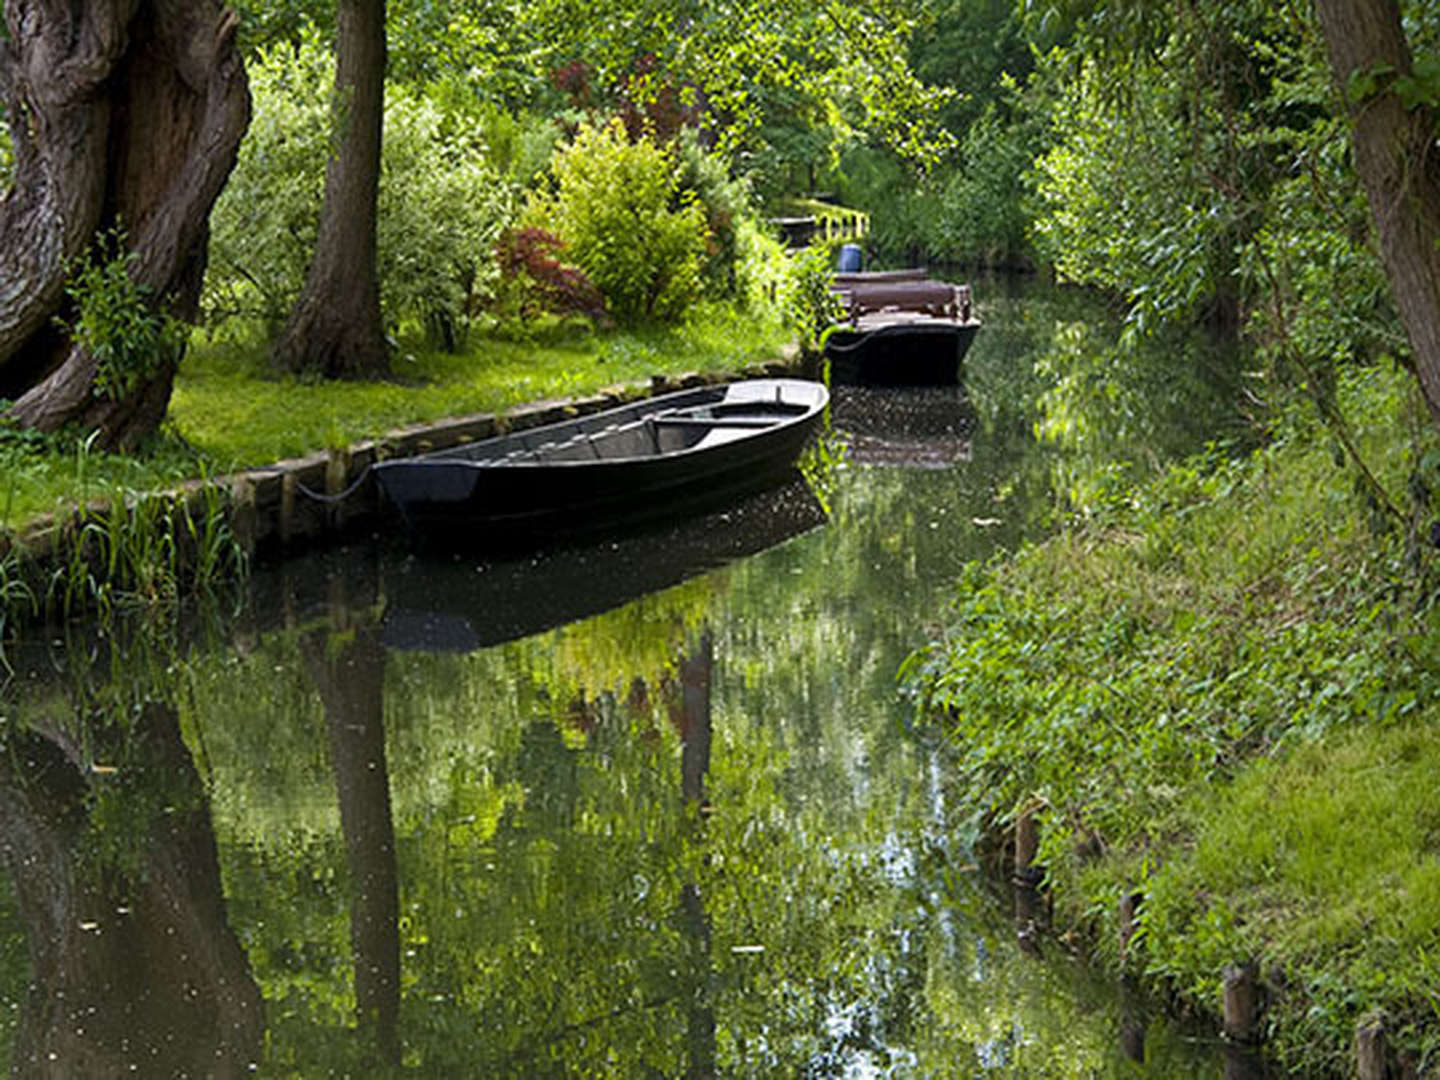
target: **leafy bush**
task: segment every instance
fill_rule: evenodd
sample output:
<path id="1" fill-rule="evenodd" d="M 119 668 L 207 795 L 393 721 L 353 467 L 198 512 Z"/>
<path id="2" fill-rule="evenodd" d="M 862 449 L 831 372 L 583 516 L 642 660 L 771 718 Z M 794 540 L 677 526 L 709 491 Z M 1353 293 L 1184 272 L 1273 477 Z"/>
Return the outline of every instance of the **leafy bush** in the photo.
<path id="1" fill-rule="evenodd" d="M 392 330 L 407 320 L 425 325 L 436 339 L 453 348 L 474 303 L 492 287 L 496 272 L 491 255 L 496 236 L 511 210 L 511 190 L 490 165 L 473 118 L 445 111 L 435 100 L 413 89 L 390 87 L 387 95 L 378 228 L 379 270 L 384 316 Z M 213 316 L 256 316 L 272 327 L 282 323 L 302 288 L 317 232 L 329 146 L 329 104 L 334 60 L 312 32 L 297 46 L 282 44 L 263 51 L 249 69 L 256 110 L 235 171 L 212 216 L 212 245 L 205 303 Z"/>
<path id="2" fill-rule="evenodd" d="M 89 257 L 73 269 L 66 291 L 76 308 L 70 329 L 75 339 L 98 363 L 92 389 L 95 396 L 121 400 L 178 361 L 184 340 L 183 328 L 174 320 L 157 311 L 147 290 L 133 279 L 129 269 L 136 256 L 126 249 L 123 233 L 118 230 L 101 236 Z"/>
<path id="3" fill-rule="evenodd" d="M 755 219 L 748 187 L 743 179 L 732 178 L 723 158 L 705 150 L 693 128 L 685 128 L 677 138 L 681 192 L 690 193 L 703 209 L 709 238 L 701 270 L 704 291 L 711 297 L 721 298 L 735 295 L 738 283 L 737 274 L 740 247 L 739 232 L 744 221 Z"/>
<path id="4" fill-rule="evenodd" d="M 513 195 L 488 163 L 486 148 L 475 127 L 446 118 L 430 99 L 414 91 L 392 89 L 388 92 L 379 202 L 378 245 L 382 305 L 392 325 L 405 316 L 423 318 L 433 339 L 455 348 L 457 327 L 463 327 L 478 300 L 492 290 L 497 274 L 491 251 L 500 231 L 513 212 Z"/>
<path id="5" fill-rule="evenodd" d="M 994 111 L 984 114 L 966 133 L 960 164 L 939 194 L 940 208 L 932 250 L 943 260 L 995 266 L 1021 266 L 1031 262 L 1029 212 L 1025 177 L 1037 148 L 1036 134 L 1020 123 L 1005 126 Z"/>
<path id="6" fill-rule="evenodd" d="M 827 246 L 816 244 L 792 255 L 783 295 L 782 308 L 786 322 L 796 333 L 802 351 L 813 354 L 820 350 L 825 330 L 843 316 L 843 307 L 830 285 L 833 271 L 831 252 Z"/>
<path id="7" fill-rule="evenodd" d="M 582 271 L 562 263 L 559 257 L 565 246 L 559 238 L 537 226 L 505 231 L 496 246 L 496 256 L 502 283 L 499 295 L 503 305 L 510 308 L 522 319 L 543 311 L 558 315 L 580 315 L 599 322 L 606 317 L 604 301 L 597 288 Z"/>
<path id="8" fill-rule="evenodd" d="M 573 143 L 557 151 L 552 164 L 554 190 L 534 193 L 523 218 L 524 225 L 549 229 L 565 241 L 577 264 L 600 289 L 614 318 L 622 325 L 633 326 L 651 320 L 677 320 L 701 292 L 701 264 L 707 239 L 704 211 L 692 196 L 681 195 L 679 170 L 670 151 L 645 137 L 631 143 L 618 120 L 604 126 L 582 126 Z"/>
<path id="9" fill-rule="evenodd" d="M 754 216 L 748 215 L 739 219 L 736 226 L 735 245 L 736 249 L 734 297 L 741 309 L 772 319 L 782 317 L 787 284 L 791 273 L 791 260 L 785 249 L 773 236 L 769 235 Z"/>

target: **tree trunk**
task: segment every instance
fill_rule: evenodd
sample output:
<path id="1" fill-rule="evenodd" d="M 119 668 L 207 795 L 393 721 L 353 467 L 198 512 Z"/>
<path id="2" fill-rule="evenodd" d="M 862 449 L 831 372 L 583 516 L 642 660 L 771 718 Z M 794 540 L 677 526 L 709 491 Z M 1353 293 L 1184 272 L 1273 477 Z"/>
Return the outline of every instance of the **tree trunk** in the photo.
<path id="1" fill-rule="evenodd" d="M 377 206 L 383 115 L 383 92 L 386 57 L 384 0 L 341 0 L 338 6 L 336 104 L 333 122 L 337 152 L 328 163 L 325 196 L 313 259 L 305 286 L 273 353 L 275 364 L 285 371 L 317 373 L 330 378 L 367 378 L 388 374 L 388 350 L 381 318 L 376 254 Z"/>
<path id="2" fill-rule="evenodd" d="M 136 256 L 130 271 L 158 307 L 180 319 L 194 318 L 203 274 L 210 211 L 233 167 L 249 115 L 249 92 L 235 43 L 236 17 L 211 0 L 92 0 L 84 4 L 5 2 L 5 37 L 0 43 L 0 89 L 15 148 L 15 185 L 0 204 L 0 394 L 19 397 L 10 415 L 23 424 L 48 431 L 76 420 L 98 430 L 104 447 L 126 447 L 154 428 L 166 411 L 178 355 L 165 359 L 154 376 L 117 401 L 95 395 L 96 360 L 54 327 L 64 309 L 68 264 L 86 254 L 98 232 L 120 226 Z"/>
<path id="3" fill-rule="evenodd" d="M 1377 227 L 1380 252 L 1412 347 L 1415 371 L 1434 423 L 1440 428 L 1440 155 L 1434 147 L 1434 113 L 1430 107 L 1407 108 L 1395 91 L 1395 84 L 1413 73 L 1412 57 L 1404 34 L 1397 0 L 1316 0 L 1316 10 L 1326 39 L 1334 75 L 1349 104 L 1353 126 L 1355 167 L 1364 185 Z M 1357 73 L 1374 74 L 1377 92 L 1352 96 L 1350 80 Z"/>

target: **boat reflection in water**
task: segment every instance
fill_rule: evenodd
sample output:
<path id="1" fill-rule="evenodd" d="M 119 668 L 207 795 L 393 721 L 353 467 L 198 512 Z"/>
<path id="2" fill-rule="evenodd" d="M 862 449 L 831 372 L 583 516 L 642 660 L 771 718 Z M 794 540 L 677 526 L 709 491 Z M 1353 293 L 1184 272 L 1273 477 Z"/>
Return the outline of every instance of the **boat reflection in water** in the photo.
<path id="1" fill-rule="evenodd" d="M 1021 409 L 1018 394 L 986 399 L 973 456 L 967 457 L 964 396 L 843 395 L 835 406 L 853 461 L 823 477 L 824 505 L 800 482 L 654 532 L 503 560 L 415 553 L 382 543 L 317 554 L 256 573 L 247 601 L 186 633 L 154 618 L 132 636 L 111 625 L 69 648 L 13 647 L 14 674 L 0 707 L 0 1075 L 37 1076 L 571 1076 L 1132 1076 L 1137 1055 L 1154 1077 L 1215 1077 L 1218 1056 L 1177 1037 L 1050 947 L 1042 964 L 1017 948 L 1014 917 L 973 870 L 965 792 L 944 740 L 916 728 L 894 675 L 952 589 L 958 568 L 1026 537 L 1031 493 L 1046 494 L 1047 462 L 1025 457 L 1024 423 L 993 424 L 995 399 Z M 1014 338 L 999 331 L 977 340 L 978 360 Z M 1022 353 L 994 369 L 1026 370 Z"/>

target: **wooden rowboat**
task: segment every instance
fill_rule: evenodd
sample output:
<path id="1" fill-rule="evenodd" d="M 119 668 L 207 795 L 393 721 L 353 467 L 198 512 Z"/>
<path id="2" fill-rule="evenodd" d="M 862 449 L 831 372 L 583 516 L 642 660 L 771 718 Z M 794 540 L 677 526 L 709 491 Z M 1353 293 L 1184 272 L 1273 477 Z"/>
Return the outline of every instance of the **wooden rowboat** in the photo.
<path id="1" fill-rule="evenodd" d="M 771 485 L 788 476 L 815 433 L 829 398 L 824 384 L 792 379 L 762 379 L 675 392 L 587 416 L 433 453 L 378 463 L 374 468 L 382 491 L 416 535 L 443 543 L 480 544 L 594 532 L 628 522 L 675 515 Z"/>

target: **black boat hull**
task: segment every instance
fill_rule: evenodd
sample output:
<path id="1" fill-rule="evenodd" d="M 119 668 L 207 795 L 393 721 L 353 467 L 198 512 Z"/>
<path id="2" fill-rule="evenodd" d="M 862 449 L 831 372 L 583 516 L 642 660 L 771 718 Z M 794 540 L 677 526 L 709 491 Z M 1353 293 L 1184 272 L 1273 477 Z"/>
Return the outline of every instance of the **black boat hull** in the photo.
<path id="1" fill-rule="evenodd" d="M 832 385 L 885 386 L 956 386 L 961 381 L 964 358 L 979 328 L 979 323 L 936 318 L 931 320 L 910 319 L 902 322 L 886 323 L 871 328 L 836 325 L 827 336 L 825 346 Z"/>
<path id="2" fill-rule="evenodd" d="M 413 534 L 442 543 L 506 545 L 594 532 L 681 515 L 777 484 L 792 476 L 799 455 L 813 439 L 828 397 L 822 385 L 794 380 L 759 380 L 749 383 L 682 392 L 446 452 L 376 465 L 377 478 L 388 499 L 400 510 Z"/>

